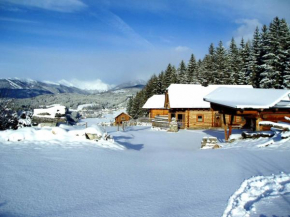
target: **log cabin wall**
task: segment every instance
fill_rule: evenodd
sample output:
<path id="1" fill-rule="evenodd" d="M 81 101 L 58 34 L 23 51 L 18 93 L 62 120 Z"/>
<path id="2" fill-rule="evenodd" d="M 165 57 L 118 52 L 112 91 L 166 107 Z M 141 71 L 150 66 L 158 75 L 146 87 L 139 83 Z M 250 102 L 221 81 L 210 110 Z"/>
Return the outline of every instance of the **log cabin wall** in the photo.
<path id="1" fill-rule="evenodd" d="M 182 122 L 181 129 L 183 128 L 188 129 L 199 129 L 217 127 L 221 127 L 223 126 L 222 115 L 217 112 L 210 109 L 170 109 L 168 116 L 170 122 L 174 116 L 175 117 L 177 121 Z M 233 123 L 235 125 L 244 125 L 247 121 L 242 117 L 235 116 Z M 230 118 L 229 115 L 226 115 L 227 124 L 228 123 Z"/>
<path id="2" fill-rule="evenodd" d="M 190 110 L 189 113 L 189 124 L 188 128 L 207 128 L 212 127 L 213 123 L 214 113 L 209 109 L 205 109 L 201 110 L 198 109 L 194 110 Z"/>
<path id="3" fill-rule="evenodd" d="M 151 109 L 149 114 L 149 118 L 155 118 L 155 116 L 160 115 L 168 115 L 169 111 L 168 109 Z"/>

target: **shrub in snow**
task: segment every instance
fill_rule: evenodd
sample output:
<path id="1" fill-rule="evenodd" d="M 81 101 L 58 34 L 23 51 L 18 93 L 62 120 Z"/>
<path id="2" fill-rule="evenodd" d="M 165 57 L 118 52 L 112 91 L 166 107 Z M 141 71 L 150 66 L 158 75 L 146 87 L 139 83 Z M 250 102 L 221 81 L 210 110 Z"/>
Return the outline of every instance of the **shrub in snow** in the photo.
<path id="1" fill-rule="evenodd" d="M 31 121 L 32 116 L 32 112 L 28 111 L 21 111 L 19 116 L 18 119 L 18 127 L 30 127 L 32 124 L 32 119 Z"/>
<path id="2" fill-rule="evenodd" d="M 79 121 L 79 120 L 81 117 L 80 113 L 78 112 L 72 111 L 74 112 L 68 113 L 66 114 L 66 118 L 68 123 L 73 124 L 74 124 Z"/>
<path id="3" fill-rule="evenodd" d="M 18 122 L 17 113 L 14 111 L 10 109 L 11 104 L 12 106 L 12 101 L 8 100 L 0 100 L 0 130 L 13 129 L 17 129 L 18 127 Z"/>

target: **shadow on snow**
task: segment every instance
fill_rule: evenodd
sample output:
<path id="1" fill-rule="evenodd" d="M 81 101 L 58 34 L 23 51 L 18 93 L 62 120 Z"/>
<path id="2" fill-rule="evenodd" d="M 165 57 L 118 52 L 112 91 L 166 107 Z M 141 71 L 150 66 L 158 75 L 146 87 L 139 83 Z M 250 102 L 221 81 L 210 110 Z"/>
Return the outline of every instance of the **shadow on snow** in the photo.
<path id="1" fill-rule="evenodd" d="M 143 149 L 144 145 L 145 144 L 131 144 L 131 143 L 126 140 L 128 140 L 132 139 L 132 137 L 124 136 L 114 136 L 114 140 L 121 145 L 128 149 L 139 151 L 142 149 Z M 122 140 L 124 141 L 121 141 Z"/>

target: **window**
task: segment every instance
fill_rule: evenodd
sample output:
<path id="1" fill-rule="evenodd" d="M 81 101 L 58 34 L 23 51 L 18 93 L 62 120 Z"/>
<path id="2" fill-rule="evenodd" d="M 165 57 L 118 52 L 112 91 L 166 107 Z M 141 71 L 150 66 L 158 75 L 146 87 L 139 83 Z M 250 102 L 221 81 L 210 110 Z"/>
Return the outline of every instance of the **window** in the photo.
<path id="1" fill-rule="evenodd" d="M 203 122 L 203 115 L 197 115 L 197 122 Z"/>
<path id="2" fill-rule="evenodd" d="M 125 117 L 121 117 L 121 120 L 124 121 L 125 119 Z"/>
<path id="3" fill-rule="evenodd" d="M 171 113 L 171 121 L 174 117 L 174 120 L 176 118 L 175 113 Z"/>

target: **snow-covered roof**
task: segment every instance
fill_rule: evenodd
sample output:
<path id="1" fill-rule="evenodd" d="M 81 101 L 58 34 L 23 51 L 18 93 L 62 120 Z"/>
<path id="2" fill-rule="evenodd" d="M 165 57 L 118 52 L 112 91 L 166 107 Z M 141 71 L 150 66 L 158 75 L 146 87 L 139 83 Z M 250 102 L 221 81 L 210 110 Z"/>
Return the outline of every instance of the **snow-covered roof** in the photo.
<path id="1" fill-rule="evenodd" d="M 281 107 L 286 108 L 290 108 L 290 90 L 284 89 L 256 89 L 234 88 L 227 88 L 221 87 L 204 97 L 205 101 L 214 103 L 234 108 L 242 108 L 240 109 L 249 108 L 270 108 L 272 107 L 277 108 Z"/>
<path id="2" fill-rule="evenodd" d="M 203 98 L 210 93 L 220 87 L 232 87 L 236 88 L 240 87 L 245 88 L 252 88 L 252 86 L 250 85 L 210 85 L 206 87 L 202 86 L 203 85 L 187 84 L 171 84 L 168 88 L 169 102 L 170 108 L 210 108 L 210 103 L 204 101 Z"/>
<path id="3" fill-rule="evenodd" d="M 124 114 L 132 118 L 131 116 L 124 112 L 119 112 L 121 113 L 117 113 L 119 114 L 114 117 L 116 118 L 118 117 L 122 114 Z"/>
<path id="4" fill-rule="evenodd" d="M 53 104 L 55 105 L 51 105 L 46 108 L 38 109 L 34 109 L 34 113 L 33 116 L 42 117 L 44 117 L 55 118 L 57 113 L 58 114 L 64 115 L 66 112 L 66 107 L 58 104 Z M 48 114 L 43 115 L 41 114 L 46 113 Z"/>
<path id="5" fill-rule="evenodd" d="M 164 109 L 165 99 L 165 95 L 154 95 L 148 99 L 142 108 L 147 109 Z"/>

